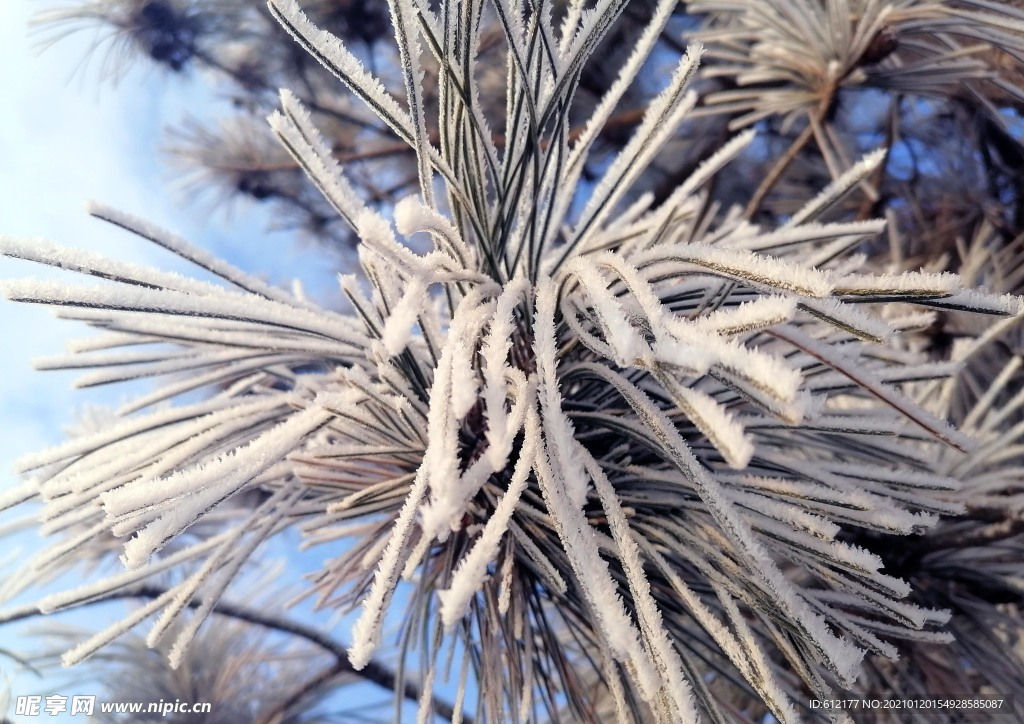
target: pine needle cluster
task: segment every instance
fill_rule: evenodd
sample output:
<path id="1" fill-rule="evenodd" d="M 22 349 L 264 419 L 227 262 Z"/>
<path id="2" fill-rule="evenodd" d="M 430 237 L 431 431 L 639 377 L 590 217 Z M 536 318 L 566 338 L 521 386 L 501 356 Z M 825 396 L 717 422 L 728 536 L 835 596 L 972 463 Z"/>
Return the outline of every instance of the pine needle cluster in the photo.
<path id="1" fill-rule="evenodd" d="M 455 717 L 474 706 L 477 721 L 736 721 L 770 714 L 787 723 L 817 715 L 808 702 L 886 681 L 905 648 L 948 645 L 951 611 L 966 604 L 918 586 L 917 562 L 898 563 L 890 547 L 932 540 L 918 560 L 934 561 L 961 529 L 938 521 L 963 514 L 973 501 L 957 491 L 988 470 L 992 507 L 1005 503 L 1006 473 L 991 451 L 1008 443 L 1007 466 L 1019 459 L 1019 431 L 1003 424 L 1021 405 L 1000 395 L 1020 365 L 1014 356 L 980 400 L 963 391 L 971 359 L 1022 319 L 1021 298 L 972 288 L 951 272 L 885 269 L 855 250 L 885 229 L 883 220 L 827 221 L 827 215 L 880 167 L 886 154 L 872 153 L 842 172 L 779 225 L 762 226 L 741 211 L 708 204 L 710 183 L 757 138 L 750 129 L 728 139 L 662 200 L 635 187 L 694 112 L 703 45 L 691 44 L 626 141 L 592 180 L 583 175 L 601 132 L 633 84 L 673 15 L 676 0 L 660 0 L 627 61 L 581 127 L 570 117 L 582 73 L 627 1 L 572 2 L 556 18 L 547 2 L 390 0 L 403 89 L 396 96 L 338 38 L 311 22 L 295 0 L 272 0 L 268 8 L 282 27 L 415 152 L 418 192 L 383 210 L 362 199 L 301 101 L 285 89 L 269 126 L 357 238 L 360 273 L 340 277 L 351 313 L 331 312 L 242 272 L 163 230 L 110 208 L 93 206 L 90 213 L 175 253 L 221 279 L 211 284 L 38 241 L 0 241 L 1 253 L 101 279 L 97 286 L 19 280 L 3 286 L 9 300 L 47 305 L 101 332 L 43 368 L 90 368 L 81 385 L 173 376 L 120 409 L 121 421 L 21 460 L 27 482 L 0 497 L 0 508 L 41 502 L 43 530 L 57 537 L 0 591 L 9 596 L 59 573 L 91 546 L 120 550 L 124 571 L 41 599 L 44 613 L 79 606 L 172 574 L 167 590 L 65 654 L 65 663 L 81 662 L 151 616 L 147 645 L 166 647 L 172 667 L 182 664 L 194 637 L 260 544 L 294 525 L 332 554 L 311 587 L 320 605 L 359 609 L 348 657 L 357 671 L 383 651 L 396 651 L 401 671 L 414 667 L 428 694 L 438 681 L 456 681 Z M 935 359 L 917 339 L 942 315 L 964 312 L 997 320 L 948 359 Z M 500 100 L 483 99 L 475 63 L 485 25 L 499 26 L 507 71 Z M 424 63 L 437 66 L 437 104 L 425 103 Z M 504 104 L 505 134 L 497 144 L 491 108 Z M 964 539 L 984 547 L 984 521 L 976 522 Z M 166 404 L 198 389 L 209 392 L 197 402 Z M 397 635 L 386 631 L 400 604 Z M 968 394 L 966 413 L 950 412 Z"/>

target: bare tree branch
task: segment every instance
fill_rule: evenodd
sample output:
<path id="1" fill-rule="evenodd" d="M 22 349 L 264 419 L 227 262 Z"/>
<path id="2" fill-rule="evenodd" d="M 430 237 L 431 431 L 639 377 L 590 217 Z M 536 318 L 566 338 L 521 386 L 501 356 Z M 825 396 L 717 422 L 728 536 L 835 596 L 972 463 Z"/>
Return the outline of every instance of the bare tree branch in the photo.
<path id="1" fill-rule="evenodd" d="M 386 665 L 373 660 L 360 670 L 354 669 L 349 660 L 346 646 L 314 627 L 282 616 L 269 614 L 221 599 L 214 607 L 214 612 L 220 615 L 304 639 L 334 656 L 337 663 L 296 692 L 281 708 L 282 712 L 300 699 L 304 694 L 340 674 L 351 674 L 393 692 L 398 677 Z M 92 605 L 133 598 L 156 599 L 168 592 L 166 588 L 154 585 L 143 585 L 129 590 L 110 594 L 91 601 Z M 42 615 L 34 604 L 0 611 L 0 625 L 29 619 Z M 405 680 L 402 696 L 407 700 L 418 704 L 423 693 L 418 684 Z M 440 715 L 451 722 L 455 713 L 451 704 L 434 697 L 434 709 Z M 194 600 L 189 603 L 189 608 L 197 608 L 202 602 Z M 463 714 L 462 721 L 472 724 L 472 718 Z"/>

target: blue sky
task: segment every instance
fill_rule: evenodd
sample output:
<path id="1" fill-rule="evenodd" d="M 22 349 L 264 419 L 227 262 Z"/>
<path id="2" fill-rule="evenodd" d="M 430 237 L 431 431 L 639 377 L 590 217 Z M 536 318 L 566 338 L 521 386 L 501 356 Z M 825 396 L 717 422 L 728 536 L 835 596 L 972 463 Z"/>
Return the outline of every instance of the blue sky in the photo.
<path id="1" fill-rule="evenodd" d="M 279 285 L 300 277 L 311 296 L 326 304 L 338 303 L 332 257 L 283 233 L 267 233 L 268 208 L 256 205 L 238 206 L 230 218 L 188 204 L 176 188 L 160 150 L 163 128 L 193 116 L 206 119 L 228 106 L 205 78 L 191 80 L 151 67 L 133 67 L 116 87 L 99 76 L 105 56 L 102 48 L 88 64 L 83 64 L 97 36 L 87 29 L 40 51 L 46 31 L 29 31 L 30 15 L 48 4 L 37 0 L 0 1 L 0 83 L 4 112 L 0 113 L 0 234 L 24 238 L 37 237 L 130 261 L 193 274 L 197 272 L 162 250 L 88 217 L 82 208 L 87 200 L 102 202 L 147 219 L 184 236 L 254 273 L 268 272 L 268 280 Z M 66 341 L 90 335 L 83 326 L 56 320 L 48 309 L 11 304 L 0 298 L 0 325 L 5 343 L 0 360 L 0 490 L 16 483 L 13 462 L 24 454 L 58 443 L 78 414 L 91 405 L 118 405 L 127 393 L 119 387 L 74 390 L 71 383 L 79 373 L 35 372 L 31 359 L 63 352 Z M 42 679 L 17 671 L 1 651 L 28 653 L 33 647 L 16 626 L 0 627 L 0 719 L 4 713 L 5 676 L 10 679 L 10 695 L 100 693 L 100 685 L 77 676 L 75 685 L 59 672 Z M 296 583 L 302 570 L 316 570 L 322 557 L 338 554 L 336 550 L 296 554 L 297 539 L 275 540 L 270 556 L 288 561 L 290 583 Z M 34 535 L 22 534 L 0 538 L 0 577 L 41 543 Z M 63 615 L 61 621 L 96 631 L 117 617 L 114 608 L 94 607 Z M 0 257 L 0 279 L 61 276 L 59 272 Z M 388 698 L 371 685 L 347 689 L 330 703 L 339 706 Z M 315 614 L 302 605 L 292 615 L 330 627 L 331 611 Z M 345 641 L 352 617 L 334 623 L 332 634 Z M 47 592 L 38 592 L 1 606 L 29 604 Z M 50 722 L 81 722 L 82 716 L 44 716 Z M 0 513 L 0 528 L 15 518 Z"/>
<path id="2" fill-rule="evenodd" d="M 47 33 L 28 29 L 32 13 L 47 5 L 31 0 L 5 0 L 0 5 L 0 85 L 4 110 L 0 115 L 0 234 L 19 237 L 41 237 L 66 245 L 94 250 L 123 259 L 188 272 L 192 271 L 165 252 L 88 217 L 83 210 L 85 200 L 101 201 L 148 219 L 173 230 L 253 271 L 274 270 L 270 281 L 281 283 L 291 276 L 304 276 L 318 289 L 329 289 L 330 266 L 308 263 L 313 249 L 296 245 L 286 234 L 265 234 L 266 211 L 258 207 L 238 208 L 230 219 L 188 206 L 175 188 L 159 150 L 162 127 L 191 115 L 210 115 L 221 103 L 204 81 L 190 81 L 152 68 L 132 69 L 116 87 L 101 79 L 102 49 L 85 68 L 83 64 L 96 35 L 88 29 L 41 51 L 38 46 Z M 21 455 L 59 442 L 65 428 L 86 405 L 118 403 L 125 393 L 118 389 L 72 390 L 73 373 L 36 373 L 31 366 L 31 359 L 62 352 L 66 341 L 89 334 L 76 324 L 55 320 L 49 310 L 0 302 L 0 321 L 5 342 L 0 369 L 0 489 L 14 484 L 13 462 Z M 0 257 L 0 278 L 54 276 L 55 272 Z M 36 693 L 59 685 L 22 674 L 12 677 L 12 694 Z M 0 628 L 0 650 L 25 651 L 25 640 L 11 627 Z M 27 554 L 38 541 L 23 534 L 14 539 L 19 551 L 10 550 L 11 538 L 4 539 L 0 563 L 6 562 L 8 553 Z M 11 663 L 0 654 L 0 701 L 4 690 L 3 673 L 13 674 Z M 12 518 L 0 515 L 0 526 Z"/>
<path id="3" fill-rule="evenodd" d="M 82 208 L 89 199 L 109 204 L 164 226 L 254 272 L 271 271 L 268 278 L 277 284 L 302 276 L 332 304 L 332 268 L 308 245 L 297 245 L 288 234 L 265 232 L 266 209 L 252 204 L 237 208 L 231 218 L 188 204 L 175 185 L 160 150 L 162 128 L 192 115 L 202 116 L 217 112 L 219 102 L 206 83 L 167 74 L 152 67 L 132 70 L 116 87 L 100 79 L 101 52 L 84 70 L 81 65 L 92 43 L 92 32 L 82 32 L 40 52 L 37 46 L 46 33 L 27 29 L 31 13 L 42 5 L 32 0 L 6 0 L 0 6 L 0 86 L 6 110 L 0 114 L 0 234 L 25 238 L 40 237 L 65 245 L 94 250 L 122 259 L 193 274 L 197 272 L 166 252 L 87 216 Z M 59 440 L 74 411 L 90 403 L 117 402 L 123 393 L 116 389 L 71 390 L 74 373 L 35 373 L 31 368 L 32 358 L 62 352 L 67 340 L 89 335 L 81 325 L 55 320 L 48 309 L 11 304 L 0 301 L 0 316 L 7 341 L 0 378 L 0 407 L 6 434 L 0 437 L 0 472 L 9 483 L 11 462 L 22 453 Z M 42 267 L 0 258 L 0 278 L 49 277 L 60 274 Z"/>
<path id="4" fill-rule="evenodd" d="M 45 238 L 139 261 L 156 261 L 156 254 L 89 220 L 81 208 L 87 198 L 103 199 L 169 223 L 178 214 L 163 192 L 155 147 L 161 118 L 176 100 L 159 92 L 158 84 L 132 73 L 119 88 L 101 87 L 96 74 L 79 68 L 91 41 L 87 34 L 65 40 L 43 53 L 36 52 L 39 34 L 29 35 L 28 20 L 39 3 L 7 0 L 0 10 L 0 86 L 6 111 L 0 115 L 0 234 Z M 58 442 L 63 428 L 84 405 L 117 400 L 116 390 L 77 392 L 70 388 L 72 374 L 41 375 L 31 369 L 32 358 L 62 351 L 63 343 L 78 331 L 53 319 L 49 311 L 0 302 L 0 318 L 6 342 L 0 365 L 0 425 L 6 433 L 0 437 L 0 487 L 15 483 L 12 464 L 19 455 Z M 12 676 L 11 695 L 43 692 L 58 684 L 22 674 Z M 0 258 L 0 277 L 45 276 L 48 272 Z M 0 647 L 23 654 L 28 648 L 15 628 L 0 629 Z M 36 540 L 23 534 L 14 540 L 19 553 L 29 553 Z M 0 672 L 11 671 L 10 662 L 0 657 Z"/>

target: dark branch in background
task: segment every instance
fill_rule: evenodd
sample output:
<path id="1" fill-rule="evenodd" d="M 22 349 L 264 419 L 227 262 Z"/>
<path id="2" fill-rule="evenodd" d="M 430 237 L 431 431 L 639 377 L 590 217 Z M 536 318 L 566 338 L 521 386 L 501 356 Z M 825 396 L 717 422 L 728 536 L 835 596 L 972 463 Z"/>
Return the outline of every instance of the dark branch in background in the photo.
<path id="1" fill-rule="evenodd" d="M 347 650 L 344 645 L 315 628 L 286 617 L 268 614 L 237 604 L 221 600 L 213 608 L 214 613 L 271 630 L 292 635 L 310 642 L 333 656 L 337 660 L 334 664 L 298 690 L 281 706 L 275 715 L 285 711 L 312 690 L 328 682 L 336 676 L 346 674 L 353 675 L 394 693 L 397 677 L 392 670 L 380 662 L 370 661 L 362 670 L 355 670 L 349 661 Z M 166 594 L 168 589 L 154 585 L 142 585 L 125 591 L 103 596 L 88 602 L 92 605 L 133 598 L 155 599 Z M 41 615 L 36 605 L 29 605 L 0 612 L 0 625 L 26 620 Z M 423 694 L 421 688 L 415 682 L 405 681 L 402 694 L 405 699 L 418 704 Z M 433 697 L 434 712 L 451 722 L 456 712 L 451 704 Z M 196 608 L 201 605 L 201 601 L 194 600 L 189 603 L 189 608 Z M 468 724 L 473 724 L 473 718 L 464 714 L 461 719 Z"/>
<path id="2" fill-rule="evenodd" d="M 338 658 L 333 665 L 327 668 L 298 689 L 270 713 L 261 720 L 261 724 L 277 724 L 282 721 L 284 714 L 306 696 L 318 688 L 327 684 L 336 676 L 347 673 L 352 673 L 351 666 L 344 660 Z M 447 720 L 451 721 L 453 717 L 449 716 Z"/>
<path id="3" fill-rule="evenodd" d="M 836 106 L 837 81 L 833 81 L 822 93 L 816 108 L 807 111 L 808 123 L 802 132 L 796 137 L 783 155 L 778 158 L 753 194 L 744 211 L 745 218 L 751 219 L 758 210 L 770 191 L 781 178 L 787 169 L 815 134 L 815 127 L 827 117 Z"/>

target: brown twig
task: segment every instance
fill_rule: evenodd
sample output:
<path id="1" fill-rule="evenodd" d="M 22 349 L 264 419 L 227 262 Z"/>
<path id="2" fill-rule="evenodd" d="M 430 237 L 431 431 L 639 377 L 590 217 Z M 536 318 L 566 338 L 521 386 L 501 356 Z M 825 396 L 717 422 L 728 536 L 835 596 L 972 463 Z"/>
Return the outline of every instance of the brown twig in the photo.
<path id="1" fill-rule="evenodd" d="M 1024 532 L 1024 515 L 1007 510 L 999 519 L 980 526 L 975 526 L 965 531 L 963 525 L 956 526 L 954 530 L 947 531 L 927 536 L 927 542 L 926 553 L 931 553 L 941 550 L 989 546 L 997 542 L 1018 536 Z"/>
<path id="2" fill-rule="evenodd" d="M 359 151 L 352 150 L 336 151 L 332 154 L 338 162 L 343 164 L 380 159 L 414 152 L 414 148 L 404 142 L 395 142 Z M 235 172 L 250 172 L 299 171 L 299 166 L 291 161 L 276 163 L 257 163 L 249 165 L 242 163 L 222 163 L 212 162 L 204 164 L 213 171 Z M 608 137 L 637 126 L 642 120 L 647 109 L 645 107 L 622 112 L 609 118 L 600 132 L 600 137 Z M 571 141 L 579 140 L 585 129 L 583 125 L 570 130 L 567 138 Z M 500 148 L 504 147 L 506 140 L 505 134 L 495 133 L 491 137 L 495 145 Z M 439 133 L 431 130 L 428 134 L 429 141 L 433 144 L 439 143 Z M 547 143 L 542 141 L 541 146 L 546 147 Z"/>
<path id="3" fill-rule="evenodd" d="M 808 111 L 808 124 L 792 143 L 786 151 L 775 163 L 756 190 L 745 209 L 744 214 L 745 219 L 751 219 L 760 207 L 764 199 L 811 138 L 815 135 L 815 128 L 828 114 L 834 103 L 838 80 L 834 80 L 824 90 L 816 108 Z"/>
<path id="4" fill-rule="evenodd" d="M 804 130 L 797 136 L 783 155 L 779 157 L 753 194 L 744 211 L 744 217 L 750 220 L 760 207 L 764 199 L 782 175 L 813 135 L 813 125 L 809 122 Z"/>
<path id="5" fill-rule="evenodd" d="M 866 195 L 857 211 L 856 220 L 865 220 L 879 213 L 879 207 L 883 205 L 885 197 L 881 192 L 892 150 L 899 134 L 899 119 L 900 96 L 896 95 L 890 105 L 886 126 L 886 136 L 884 144 L 885 156 L 883 160 L 874 171 L 870 182 L 874 188 L 879 191 L 879 197 L 875 200 Z"/>

